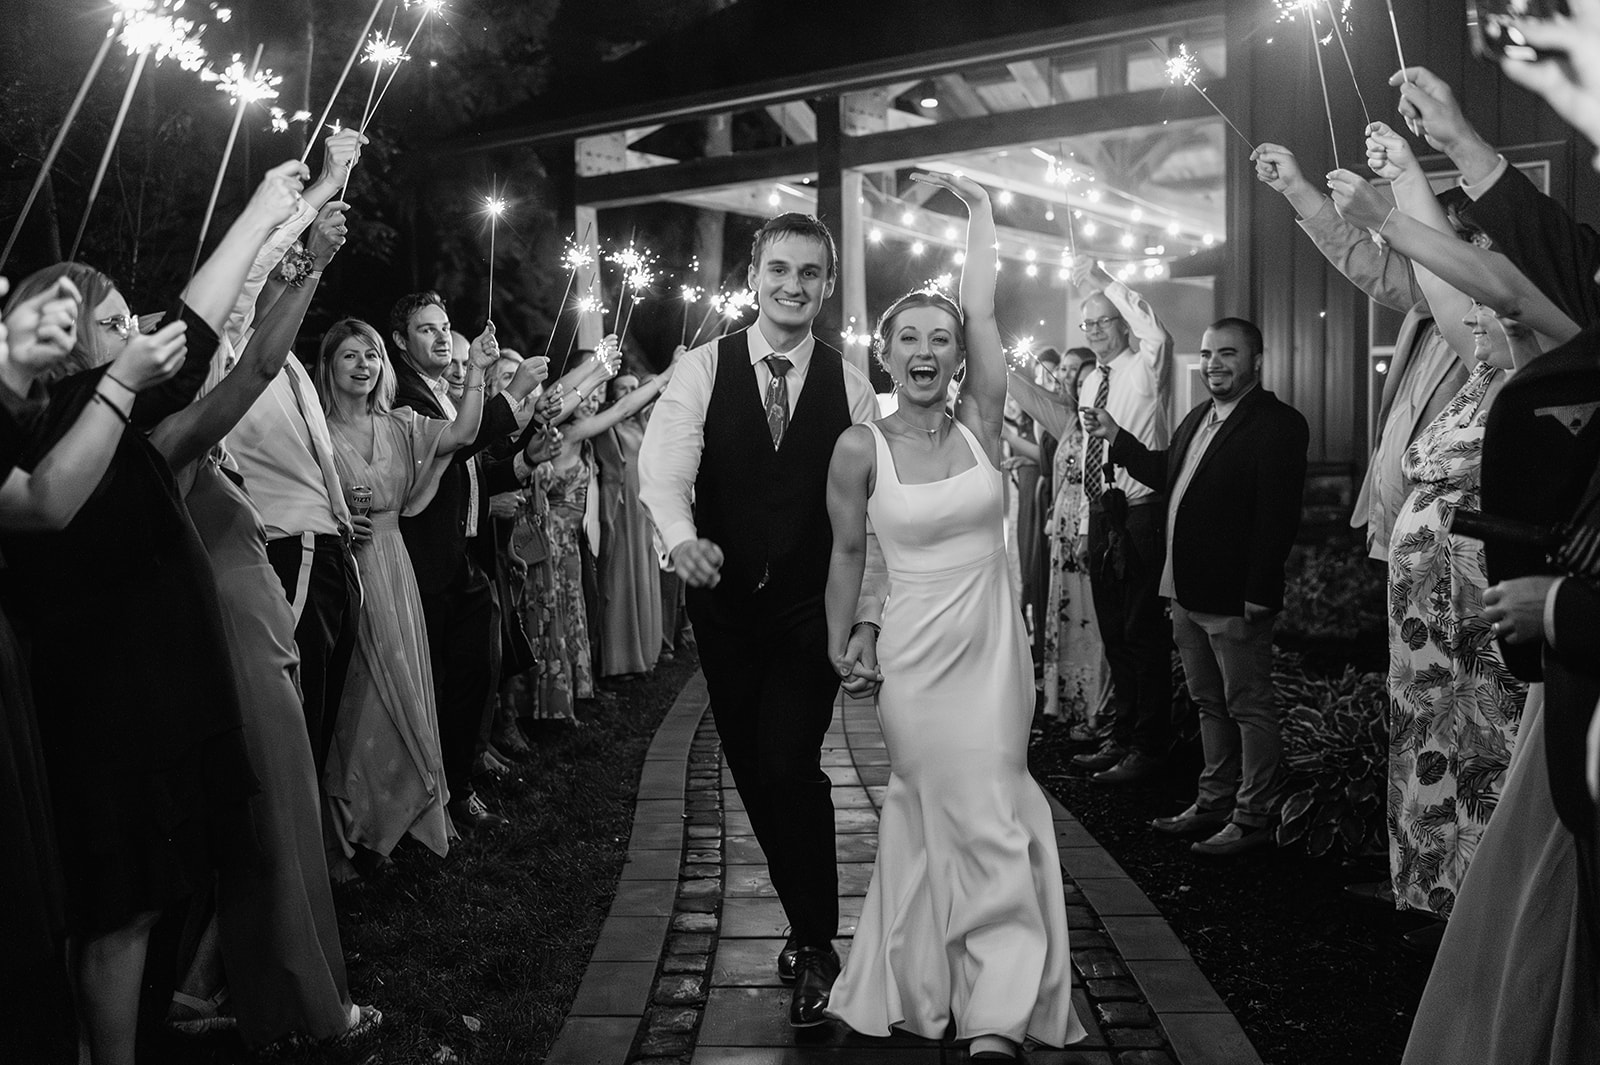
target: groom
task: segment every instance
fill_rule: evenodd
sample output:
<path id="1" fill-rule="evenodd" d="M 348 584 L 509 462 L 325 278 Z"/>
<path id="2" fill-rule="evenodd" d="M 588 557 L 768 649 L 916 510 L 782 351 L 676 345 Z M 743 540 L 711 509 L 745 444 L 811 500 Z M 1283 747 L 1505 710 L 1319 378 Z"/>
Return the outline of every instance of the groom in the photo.
<path id="1" fill-rule="evenodd" d="M 777 960 L 780 978 L 795 981 L 789 1019 L 797 1028 L 820 1024 L 840 962 L 831 944 L 838 927 L 837 875 L 830 784 L 819 759 L 841 680 L 829 661 L 823 602 L 833 538 L 826 503 L 827 476 L 835 441 L 848 426 L 878 418 L 877 400 L 865 375 L 812 333 L 812 324 L 836 282 L 837 254 L 831 232 L 815 217 L 790 212 L 769 220 L 755 235 L 747 280 L 760 308 L 755 325 L 683 354 L 649 422 L 640 458 L 640 496 L 656 526 L 667 568 L 688 583 L 687 604 L 723 750 L 792 930 Z M 854 695 L 870 692 L 877 682 L 875 640 L 883 580 L 881 560 L 869 552 L 868 574 L 847 656 L 857 665 L 843 687 Z"/>

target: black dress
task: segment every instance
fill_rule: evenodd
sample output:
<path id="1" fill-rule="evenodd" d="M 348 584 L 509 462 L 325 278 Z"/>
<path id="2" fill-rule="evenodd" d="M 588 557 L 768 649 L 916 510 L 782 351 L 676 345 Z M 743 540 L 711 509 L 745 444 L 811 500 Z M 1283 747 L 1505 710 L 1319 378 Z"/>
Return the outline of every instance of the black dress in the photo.
<path id="1" fill-rule="evenodd" d="M 8 620 L 0 612 L 0 854 L 5 854 L 5 870 L 0 875 L 0 960 L 0 1045 L 15 1038 L 19 1060 L 60 1060 L 71 1031 L 64 963 L 64 924 L 60 864 L 56 848 L 50 799 L 35 712 L 23 657 Z M 29 414 L 26 404 L 7 394 L 0 398 L 0 483 L 8 476 L 28 441 L 23 426 Z"/>
<path id="2" fill-rule="evenodd" d="M 258 789 L 243 747 L 239 709 L 212 571 L 166 461 L 136 426 L 125 430 L 105 476 L 67 529 L 56 533 L 4 533 L 0 542 L 9 570 L 5 605 L 26 642 L 66 886 L 66 919 L 72 933 L 92 938 L 123 926 L 141 912 L 163 909 L 208 883 L 217 864 L 250 859 L 255 850 L 243 801 Z M 95 391 L 104 367 L 67 377 L 54 385 L 16 465 L 29 470 L 65 435 Z M 197 381 L 216 346 L 215 333 L 187 312 L 189 355 L 184 379 Z M 141 399 L 140 413 L 152 423 L 170 412 Z"/>

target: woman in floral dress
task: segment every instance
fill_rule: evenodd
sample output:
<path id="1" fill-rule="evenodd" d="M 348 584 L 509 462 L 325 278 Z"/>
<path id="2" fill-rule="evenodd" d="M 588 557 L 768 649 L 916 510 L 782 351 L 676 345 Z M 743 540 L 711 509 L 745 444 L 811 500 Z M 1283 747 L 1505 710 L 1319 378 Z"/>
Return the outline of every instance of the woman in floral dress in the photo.
<path id="1" fill-rule="evenodd" d="M 1414 486 L 1392 529 L 1389 565 L 1389 615 L 1391 720 L 1388 811 L 1391 871 L 1397 907 L 1426 910 L 1447 918 L 1482 832 L 1495 808 L 1514 747 L 1527 689 L 1507 671 L 1482 609 L 1486 583 L 1483 544 L 1448 533 L 1455 511 L 1479 505 L 1482 440 L 1488 411 L 1509 370 L 1539 354 L 1536 338 L 1526 327 L 1473 303 L 1467 316 L 1478 364 L 1459 392 L 1407 450 L 1402 469 Z"/>

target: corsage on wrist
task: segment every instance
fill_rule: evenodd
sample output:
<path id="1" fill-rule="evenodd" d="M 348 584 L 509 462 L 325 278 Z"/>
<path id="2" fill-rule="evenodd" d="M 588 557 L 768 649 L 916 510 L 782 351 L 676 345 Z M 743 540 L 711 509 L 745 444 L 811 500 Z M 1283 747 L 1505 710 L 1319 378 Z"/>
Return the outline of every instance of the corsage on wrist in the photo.
<path id="1" fill-rule="evenodd" d="M 279 274 L 283 282 L 297 289 L 303 286 L 307 279 L 312 276 L 315 266 L 315 258 L 303 244 L 298 240 L 293 243 L 280 262 L 279 267 Z"/>

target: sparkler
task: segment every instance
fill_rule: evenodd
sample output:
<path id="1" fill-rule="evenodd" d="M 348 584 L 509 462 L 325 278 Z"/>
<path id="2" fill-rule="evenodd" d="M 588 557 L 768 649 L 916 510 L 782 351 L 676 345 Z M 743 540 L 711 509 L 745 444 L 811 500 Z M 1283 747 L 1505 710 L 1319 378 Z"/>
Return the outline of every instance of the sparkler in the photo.
<path id="1" fill-rule="evenodd" d="M 507 200 L 492 194 L 485 198 L 484 208 L 490 218 L 490 239 L 488 269 L 488 299 L 487 318 L 492 324 L 492 313 L 494 290 L 495 240 L 498 220 L 508 207 Z"/>
<path id="2" fill-rule="evenodd" d="M 228 95 L 235 104 L 235 116 L 214 183 L 207 209 L 204 215 L 190 270 L 191 278 L 197 272 L 204 243 L 212 220 L 245 111 L 251 103 L 278 98 L 277 88 L 283 78 L 259 66 L 264 45 L 258 45 L 250 65 L 246 69 L 239 54 L 233 54 L 231 63 L 222 72 L 202 71 L 202 80 L 215 83 L 216 90 Z"/>
<path id="3" fill-rule="evenodd" d="M 324 126 L 354 64 L 361 52 L 363 43 L 385 0 L 376 0 L 367 19 L 359 34 L 323 111 L 315 125 L 311 127 L 312 133 L 300 158 L 301 163 L 305 163 L 308 158 L 316 139 L 315 132 Z"/>
<path id="4" fill-rule="evenodd" d="M 281 108 L 271 107 L 269 111 L 272 133 L 286 133 L 291 123 L 304 123 L 308 121 L 311 113 L 303 110 L 297 111 L 290 115 Z"/>
<path id="5" fill-rule="evenodd" d="M 682 327 L 680 333 L 680 346 L 686 345 L 688 336 L 687 329 L 690 305 L 698 302 L 704 294 L 704 290 L 698 286 L 691 284 L 685 284 L 680 287 L 680 296 L 683 301 L 683 308 Z"/>
<path id="6" fill-rule="evenodd" d="M 1191 53 L 1186 45 L 1180 44 L 1177 55 L 1168 54 L 1152 37 L 1146 39 L 1166 59 L 1165 74 L 1170 84 L 1185 84 L 1193 88 L 1238 136 L 1254 150 L 1254 143 L 1223 111 L 1196 80 L 1200 73 L 1199 58 Z"/>
<path id="7" fill-rule="evenodd" d="M 1406 84 L 1410 84 L 1408 69 L 1404 56 L 1394 8 L 1393 0 L 1386 0 L 1386 4 L 1397 51 L 1397 56 L 1401 66 L 1403 79 Z"/>
<path id="8" fill-rule="evenodd" d="M 117 30 L 122 17 L 119 13 L 98 50 L 48 151 L 0 256 L 0 271 L 8 260 L 25 222 L 50 172 L 68 133 L 117 36 Z"/>
<path id="9" fill-rule="evenodd" d="M 1323 0 L 1327 5 L 1329 15 L 1334 27 L 1334 31 L 1339 43 L 1359 101 L 1363 110 L 1367 126 L 1371 125 L 1371 116 L 1357 77 L 1345 38 L 1344 28 L 1348 26 L 1348 13 L 1351 0 L 1343 0 L 1340 8 L 1337 12 L 1334 7 L 1334 0 Z"/>
<path id="10" fill-rule="evenodd" d="M 590 289 L 585 296 L 579 298 L 576 303 L 576 309 L 580 318 L 591 313 L 603 317 L 605 309 L 603 302 L 595 293 L 593 280 Z M 562 365 L 564 368 L 568 364 L 575 349 L 579 332 L 575 325 Z M 554 376 L 555 380 L 559 381 L 559 376 Z"/>
<path id="11" fill-rule="evenodd" d="M 120 136 L 124 122 L 149 56 L 148 51 L 139 51 L 136 56 L 134 66 L 113 123 L 109 137 L 90 188 L 79 227 L 68 255 L 68 261 L 75 260 L 86 230 L 96 200 Z"/>
<path id="12" fill-rule="evenodd" d="M 409 52 L 430 15 L 438 15 L 443 11 L 444 5 L 443 0 L 406 0 L 406 7 L 420 6 L 423 10 L 409 39 L 401 49 L 398 58 L 392 62 L 393 67 L 376 99 L 365 116 L 361 128 L 363 133 L 373 118 L 399 71 L 399 63 L 410 59 Z"/>
<path id="13" fill-rule="evenodd" d="M 643 301 L 646 293 L 655 280 L 655 273 L 649 261 L 654 257 L 644 253 L 639 264 L 624 277 L 624 286 L 629 299 L 628 308 L 622 319 L 618 334 L 619 344 L 625 337 L 634 312 L 639 302 Z"/>
<path id="14" fill-rule="evenodd" d="M 570 293 L 580 271 L 593 267 L 596 261 L 596 254 L 589 242 L 593 227 L 591 223 L 585 227 L 581 241 L 575 242 L 570 239 L 561 259 L 568 269 L 568 278 L 547 343 L 545 354 L 548 359 Z M 580 315 L 599 309 L 597 300 L 593 298 L 591 281 L 591 294 L 578 300 L 576 305 Z M 569 344 L 569 349 L 558 370 L 550 373 L 548 379 L 558 382 L 575 345 Z M 574 343 L 577 335 L 577 325 L 575 322 L 573 336 Z M 594 306 L 585 303 L 593 300 Z"/>
<path id="15" fill-rule="evenodd" d="M 1315 58 L 1323 95 L 1330 134 L 1330 143 L 1335 169 L 1341 168 L 1337 147 L 1337 138 L 1321 51 L 1321 42 L 1318 36 L 1315 0 L 1300 0 L 1306 16 L 1311 41 L 1311 45 Z"/>

